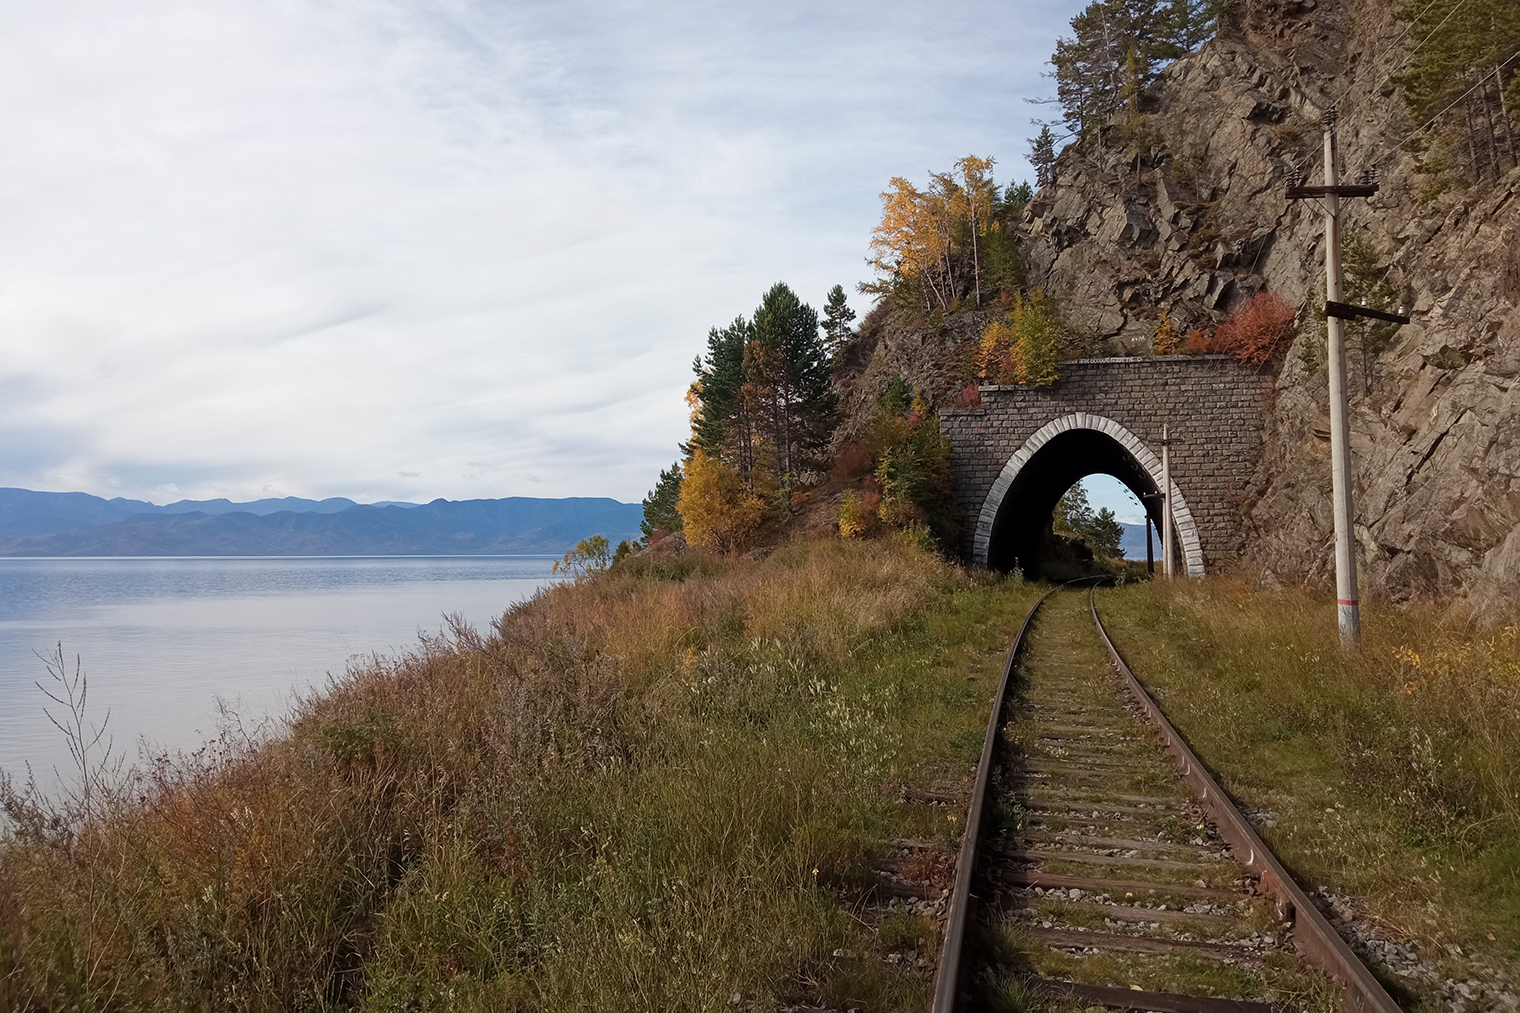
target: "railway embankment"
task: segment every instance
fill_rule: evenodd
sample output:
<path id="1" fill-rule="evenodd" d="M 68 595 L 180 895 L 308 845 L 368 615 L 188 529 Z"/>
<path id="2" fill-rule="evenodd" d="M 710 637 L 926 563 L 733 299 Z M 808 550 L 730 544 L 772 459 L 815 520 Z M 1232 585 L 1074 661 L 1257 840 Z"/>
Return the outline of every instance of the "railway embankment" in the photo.
<path id="1" fill-rule="evenodd" d="M 229 1009 L 927 1009 L 992 698 L 1018 625 L 1046 588 L 961 570 L 895 537 L 782 546 L 760 561 L 688 552 L 644 555 L 540 594 L 486 629 L 423 642 L 408 655 L 353 668 L 262 735 L 231 725 L 200 753 L 146 759 L 127 775 L 87 767 L 68 798 L 46 798 L 13 779 L 1 794 L 9 826 L 0 842 L 0 1007 L 38 1009 L 217 1005 Z M 1138 676 L 1285 864 L 1409 1010 L 1507 1009 L 1514 1004 L 1520 895 L 1515 846 L 1520 755 L 1513 738 L 1520 653 L 1513 627 L 1480 628 L 1447 611 L 1369 607 L 1363 653 L 1341 656 L 1330 615 L 1319 598 L 1214 580 L 1100 590 L 1104 620 Z M 1187 871 L 1176 890 L 1232 890 L 1236 881 L 1169 867 L 1232 861 L 1210 831 L 1200 831 L 1175 788 L 1141 782 L 1165 768 L 1136 751 L 1136 797 L 1163 792 L 1177 814 L 1073 813 L 1029 826 L 1023 852 L 1071 851 L 1073 827 L 1135 850 L 1125 879 Z M 1258 906 L 1209 896 L 1146 918 L 1160 935 L 1221 925 L 1221 945 L 1248 948 L 1245 965 L 1191 982 L 1234 981 L 1251 1001 L 1271 1000 L 1300 970 L 1250 967 L 1284 938 Z M 1061 658 L 1059 629 L 1048 627 L 1050 683 L 1080 709 L 1106 674 L 1093 656 Z M 1040 895 L 1025 931 L 1061 932 L 1047 908 L 1059 902 L 1078 917 L 1101 896 L 1070 896 Z M 1052 755 L 1029 766 L 1052 783 L 1071 780 Z M 1050 874 L 1092 878 L 1072 850 Z M 1068 953 L 1035 970 L 1059 978 L 1081 959 Z M 1102 780 L 1105 759 L 1094 754 L 1076 777 Z M 1134 920 L 1105 910 L 1113 936 Z"/>

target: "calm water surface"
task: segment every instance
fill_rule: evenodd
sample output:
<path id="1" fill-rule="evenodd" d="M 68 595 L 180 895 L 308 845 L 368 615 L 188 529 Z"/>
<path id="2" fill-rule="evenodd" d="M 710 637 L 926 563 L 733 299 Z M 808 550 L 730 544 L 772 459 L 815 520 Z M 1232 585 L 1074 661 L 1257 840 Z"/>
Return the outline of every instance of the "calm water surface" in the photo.
<path id="1" fill-rule="evenodd" d="M 41 781 L 50 782 L 54 766 L 66 772 L 69 760 L 63 737 L 43 716 L 44 697 L 33 683 L 48 679 L 37 652 L 49 654 L 60 641 L 71 665 L 78 654 L 89 681 L 89 711 L 98 722 L 108 709 L 116 746 L 135 759 L 140 740 L 156 748 L 193 749 L 216 731 L 219 699 L 232 705 L 248 724 L 285 713 L 294 692 L 324 685 L 328 674 L 341 674 L 350 659 L 395 652 L 416 644 L 419 632 L 439 632 L 445 614 L 459 613 L 481 631 L 510 606 L 551 581 L 552 556 L 509 557 L 0 559 L 0 769 L 22 775 L 30 762 Z"/>

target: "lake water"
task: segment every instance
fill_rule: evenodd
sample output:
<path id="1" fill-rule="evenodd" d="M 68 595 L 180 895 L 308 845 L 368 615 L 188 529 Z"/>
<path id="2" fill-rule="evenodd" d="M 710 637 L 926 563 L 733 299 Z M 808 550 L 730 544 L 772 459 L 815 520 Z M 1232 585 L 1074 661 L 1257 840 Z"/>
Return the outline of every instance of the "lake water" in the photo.
<path id="1" fill-rule="evenodd" d="M 31 762 L 40 782 L 51 784 L 54 767 L 67 774 L 71 766 L 64 739 L 43 714 L 44 697 L 33 683 L 50 681 L 38 653 L 50 654 L 60 641 L 72 671 L 76 654 L 89 681 L 88 715 L 98 722 L 111 710 L 109 729 L 118 748 L 135 760 L 139 741 L 172 749 L 193 749 L 216 731 L 219 699 L 231 704 L 248 724 L 287 712 L 293 692 L 323 686 L 329 673 L 340 675 L 351 658 L 391 653 L 416 644 L 419 632 L 439 632 L 445 614 L 459 613 L 482 632 L 510 606 L 551 581 L 552 557 L 543 556 L 476 557 L 0 559 L 0 769 L 21 777 Z"/>

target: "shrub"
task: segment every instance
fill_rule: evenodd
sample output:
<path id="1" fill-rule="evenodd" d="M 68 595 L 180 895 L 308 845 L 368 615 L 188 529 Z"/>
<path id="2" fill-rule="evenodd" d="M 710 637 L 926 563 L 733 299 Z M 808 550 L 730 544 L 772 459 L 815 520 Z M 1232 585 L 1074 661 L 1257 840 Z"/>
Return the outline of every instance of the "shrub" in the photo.
<path id="1" fill-rule="evenodd" d="M 1179 341 L 1178 334 L 1168 312 L 1164 311 L 1154 326 L 1153 347 L 1153 355 L 1172 355 L 1177 353 Z"/>
<path id="2" fill-rule="evenodd" d="M 1293 338 L 1294 311 L 1281 296 L 1271 292 L 1261 292 L 1249 299 L 1223 324 L 1215 332 L 1213 343 L 1215 349 L 1229 354 L 1244 362 L 1258 365 L 1278 359 L 1285 353 Z"/>
<path id="3" fill-rule="evenodd" d="M 579 541 L 575 547 L 564 554 L 562 560 L 553 564 L 552 571 L 556 573 L 564 572 L 576 577 L 599 575 L 607 570 L 611 562 L 609 554 L 609 541 L 605 536 L 598 534 Z M 628 554 L 620 544 L 619 551 L 624 557 Z"/>
<path id="4" fill-rule="evenodd" d="M 730 551 L 742 545 L 759 526 L 764 516 L 764 502 L 746 487 L 737 470 L 697 449 L 685 465 L 685 478 L 681 485 L 678 506 L 687 538 L 694 544 L 722 552 Z"/>
<path id="5" fill-rule="evenodd" d="M 1055 301 L 1036 288 L 1028 296 L 1014 295 L 1010 301 L 1010 309 L 1006 317 L 994 317 L 984 328 L 980 349 L 980 377 L 1004 384 L 1049 385 L 1059 378 L 1059 343 L 1065 326 Z"/>
<path id="6" fill-rule="evenodd" d="M 841 536 L 848 538 L 859 538 L 868 533 L 875 519 L 874 512 L 864 506 L 861 495 L 852 490 L 845 493 L 840 504 L 838 520 Z"/>
<path id="7" fill-rule="evenodd" d="M 854 441 L 844 445 L 836 456 L 833 471 L 835 477 L 842 480 L 851 480 L 866 474 L 871 468 L 871 455 L 864 442 Z"/>

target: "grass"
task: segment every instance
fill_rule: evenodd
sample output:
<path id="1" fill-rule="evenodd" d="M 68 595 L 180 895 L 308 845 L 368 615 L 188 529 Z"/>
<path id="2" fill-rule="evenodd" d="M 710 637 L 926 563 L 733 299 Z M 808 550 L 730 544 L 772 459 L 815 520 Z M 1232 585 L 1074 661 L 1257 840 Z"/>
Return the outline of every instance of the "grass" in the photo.
<path id="1" fill-rule="evenodd" d="M 198 753 L 156 759 L 121 777 L 85 777 L 91 791 L 56 800 L 7 781 L 0 795 L 9 824 L 0 839 L 0 1006 L 7 1009 L 452 1010 L 705 1010 L 809 1001 L 876 1009 L 921 1009 L 928 980 L 915 957 L 933 955 L 938 935 L 923 919 L 892 915 L 876 931 L 856 916 L 875 855 L 896 836 L 956 842 L 958 809 L 899 803 L 900 785 L 936 790 L 967 787 L 1007 642 L 1037 590 L 956 569 L 897 541 L 795 545 L 756 563 L 690 554 L 671 560 L 631 559 L 603 577 L 549 589 L 503 616 L 487 636 L 466 629 L 348 672 L 324 693 L 301 702 L 277 736 L 246 736 L 235 725 Z"/>
<path id="2" fill-rule="evenodd" d="M 1397 941 L 1414 941 L 1443 977 L 1474 979 L 1513 992 L 1520 975 L 1520 648 L 1515 624 L 1483 625 L 1458 610 L 1363 605 L 1364 645 L 1350 654 L 1338 650 L 1333 609 L 1322 596 L 1296 591 L 1263 592 L 1226 577 L 1099 592 L 1099 609 L 1137 675 L 1239 802 L 1271 813 L 1261 835 L 1303 883 L 1359 899 L 1375 935 Z M 1442 1008 L 1430 985 L 1397 978 L 1411 1009 Z"/>

